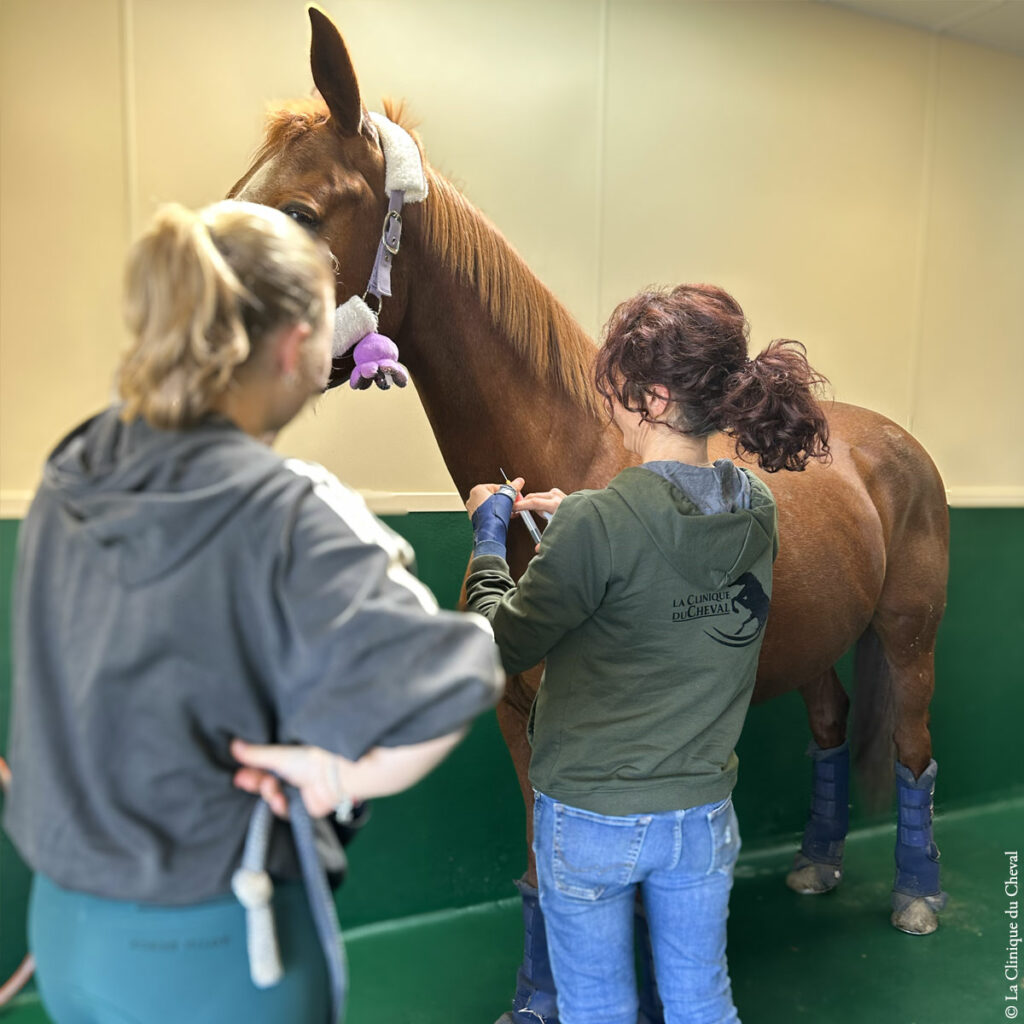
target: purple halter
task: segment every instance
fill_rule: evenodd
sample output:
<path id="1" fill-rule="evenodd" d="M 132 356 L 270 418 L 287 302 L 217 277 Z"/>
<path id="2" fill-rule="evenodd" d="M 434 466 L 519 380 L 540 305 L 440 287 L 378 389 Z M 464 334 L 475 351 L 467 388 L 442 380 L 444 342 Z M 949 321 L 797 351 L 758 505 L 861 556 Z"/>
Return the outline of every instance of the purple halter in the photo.
<path id="1" fill-rule="evenodd" d="M 396 385 L 405 388 L 409 378 L 407 369 L 398 361 L 399 351 L 393 340 L 377 332 L 378 317 L 384 297 L 391 296 L 391 273 L 394 259 L 400 249 L 402 229 L 402 209 L 405 202 L 421 202 L 427 197 L 427 181 L 417 146 L 406 131 L 380 114 L 370 113 L 370 117 L 377 129 L 385 160 L 385 188 L 389 195 L 389 203 L 368 285 L 362 297 L 353 296 L 336 309 L 332 356 L 337 358 L 354 346 L 353 355 L 356 364 L 349 381 L 351 388 L 362 390 L 375 384 L 384 391 Z M 377 299 L 375 311 L 367 302 L 368 295 Z"/>

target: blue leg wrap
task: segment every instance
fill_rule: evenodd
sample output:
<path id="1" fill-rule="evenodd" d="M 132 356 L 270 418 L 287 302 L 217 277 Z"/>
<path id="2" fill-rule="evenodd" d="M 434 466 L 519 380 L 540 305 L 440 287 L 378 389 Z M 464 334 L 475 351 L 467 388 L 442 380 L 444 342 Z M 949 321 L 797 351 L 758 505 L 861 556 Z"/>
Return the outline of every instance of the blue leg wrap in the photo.
<path id="1" fill-rule="evenodd" d="M 503 1016 L 498 1024 L 558 1024 L 555 986 L 549 962 L 543 916 L 536 889 L 518 880 L 515 884 L 522 895 L 524 931 L 524 960 L 517 973 L 517 985 L 512 1012 Z M 664 1024 L 664 1011 L 656 986 L 650 937 L 642 902 L 637 900 L 635 915 L 640 1002 L 638 1024 Z"/>
<path id="2" fill-rule="evenodd" d="M 510 1021 L 516 1024 L 558 1024 L 555 986 L 549 961 L 544 921 L 537 890 L 521 881 L 516 881 L 516 885 L 522 896 L 524 935 L 524 960 L 517 974 L 517 984 Z"/>
<path id="3" fill-rule="evenodd" d="M 473 557 L 490 553 L 506 559 L 506 545 L 507 533 L 516 493 L 512 487 L 503 485 L 501 489 L 481 504 L 474 512 L 471 520 L 474 533 Z"/>
<path id="4" fill-rule="evenodd" d="M 809 862 L 841 866 L 845 840 L 849 824 L 849 794 L 850 760 L 847 742 L 838 747 L 823 750 L 812 741 L 807 751 L 814 763 L 814 778 L 810 813 L 804 834 L 801 853 Z"/>
<path id="5" fill-rule="evenodd" d="M 893 908 L 899 910 L 917 898 L 928 897 L 933 909 L 941 909 L 945 904 L 948 895 L 942 891 L 940 883 L 939 851 L 933 839 L 933 801 L 937 764 L 933 758 L 923 773 L 916 779 L 911 771 L 897 761 L 895 766 L 898 800 L 898 832 L 895 850 L 896 872 L 893 888 Z"/>
<path id="6" fill-rule="evenodd" d="M 636 957 L 639 982 L 639 1012 L 637 1024 L 664 1024 L 664 1009 L 658 992 L 654 970 L 653 954 L 645 910 L 642 901 L 637 899 L 634 914 L 634 928 L 636 948 Z"/>

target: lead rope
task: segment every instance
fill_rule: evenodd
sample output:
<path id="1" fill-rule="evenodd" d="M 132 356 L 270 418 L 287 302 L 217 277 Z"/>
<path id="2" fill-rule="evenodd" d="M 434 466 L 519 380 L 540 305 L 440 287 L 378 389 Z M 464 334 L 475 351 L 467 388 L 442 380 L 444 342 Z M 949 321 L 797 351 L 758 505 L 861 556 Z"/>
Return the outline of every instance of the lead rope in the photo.
<path id="1" fill-rule="evenodd" d="M 246 911 L 247 950 L 252 981 L 259 988 L 271 987 L 281 980 L 283 972 L 276 935 L 272 903 L 273 885 L 265 867 L 273 816 L 269 805 L 261 798 L 254 808 L 248 827 L 241 867 L 234 872 L 231 883 L 233 892 Z"/>
<path id="2" fill-rule="evenodd" d="M 314 923 L 326 960 L 331 990 L 331 1024 L 342 1024 L 347 984 L 347 965 L 336 907 L 317 853 L 312 822 L 298 791 L 292 787 L 286 787 L 293 831 L 310 907 L 314 918 Z"/>
<path id="3" fill-rule="evenodd" d="M 259 988 L 271 987 L 282 979 L 283 971 L 276 934 L 272 903 L 273 885 L 265 866 L 274 817 L 267 803 L 261 799 L 255 806 L 249 823 L 241 866 L 232 876 L 232 889 L 246 911 L 247 950 L 252 981 Z M 290 820 L 305 887 L 317 935 L 326 960 L 331 993 L 330 1024 L 342 1024 L 347 982 L 347 971 L 342 937 L 335 904 L 317 853 L 312 822 L 298 791 L 287 785 Z"/>

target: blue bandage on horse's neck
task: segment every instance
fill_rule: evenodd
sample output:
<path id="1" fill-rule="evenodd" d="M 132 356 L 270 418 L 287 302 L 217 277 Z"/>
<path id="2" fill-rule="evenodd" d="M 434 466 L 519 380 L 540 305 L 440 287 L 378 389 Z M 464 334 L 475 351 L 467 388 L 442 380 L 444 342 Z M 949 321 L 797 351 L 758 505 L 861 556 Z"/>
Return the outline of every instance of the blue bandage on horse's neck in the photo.
<path id="1" fill-rule="evenodd" d="M 516 491 L 511 487 L 503 485 L 500 490 L 485 501 L 475 510 L 471 519 L 474 533 L 473 557 L 488 554 L 506 558 L 506 539 Z"/>
<path id="2" fill-rule="evenodd" d="M 849 822 L 849 791 L 850 763 L 849 748 L 846 742 L 836 748 L 822 749 L 812 741 L 807 751 L 814 763 L 814 773 L 811 808 L 800 851 L 809 861 L 840 866 Z"/>
<path id="3" fill-rule="evenodd" d="M 933 801 L 937 764 L 934 758 L 918 778 L 901 763 L 896 762 L 895 769 L 898 798 L 898 833 L 895 851 L 896 876 L 893 888 L 894 902 L 901 896 L 914 898 L 928 896 L 946 898 L 940 887 L 939 851 L 933 840 Z"/>

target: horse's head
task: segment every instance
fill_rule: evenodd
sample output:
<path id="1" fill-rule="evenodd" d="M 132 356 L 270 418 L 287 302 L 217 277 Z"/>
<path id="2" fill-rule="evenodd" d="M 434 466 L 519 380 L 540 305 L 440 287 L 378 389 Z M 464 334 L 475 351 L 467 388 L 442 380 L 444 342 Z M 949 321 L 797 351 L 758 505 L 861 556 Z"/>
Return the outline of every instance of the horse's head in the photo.
<path id="1" fill-rule="evenodd" d="M 351 59 L 336 26 L 313 6 L 308 10 L 312 26 L 311 71 L 319 95 L 272 112 L 268 120 L 266 138 L 247 173 L 230 189 L 229 197 L 276 207 L 326 240 L 336 260 L 336 297 L 339 305 L 351 296 L 364 294 L 372 271 L 388 202 L 385 187 L 385 161 L 378 130 L 364 109 Z M 381 332 L 395 336 L 405 310 L 405 285 L 398 260 L 392 280 L 393 296 L 385 301 L 381 314 Z M 350 352 L 334 362 L 329 388 L 346 381 L 354 363 Z"/>

